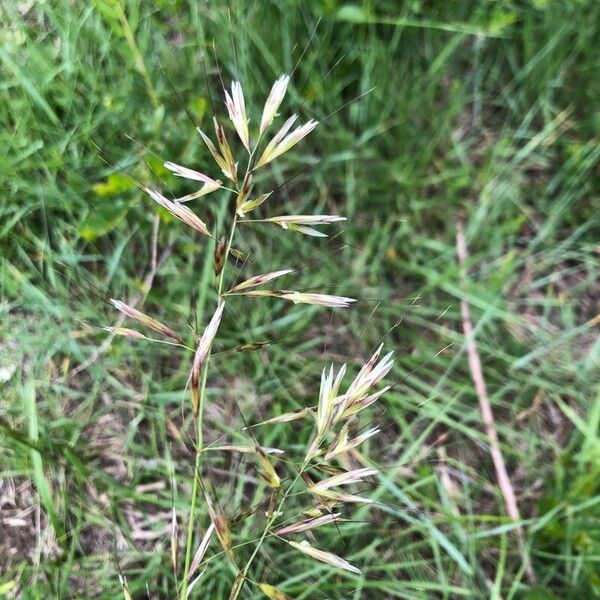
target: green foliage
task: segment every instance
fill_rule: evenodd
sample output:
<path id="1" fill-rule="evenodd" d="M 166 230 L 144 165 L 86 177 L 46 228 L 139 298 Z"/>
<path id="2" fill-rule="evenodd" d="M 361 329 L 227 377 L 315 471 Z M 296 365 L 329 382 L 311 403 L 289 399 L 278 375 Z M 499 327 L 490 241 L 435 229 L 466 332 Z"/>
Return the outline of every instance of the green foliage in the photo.
<path id="1" fill-rule="evenodd" d="M 26 598 L 114 598 L 122 596 L 119 567 L 126 576 L 132 598 L 173 596 L 168 530 L 171 505 L 185 512 L 191 479 L 185 387 L 190 358 L 168 346 L 116 340 L 80 374 L 63 378 L 100 348 L 116 318 L 106 299 L 141 293 L 151 264 L 154 215 L 161 214 L 157 253 L 171 252 L 158 271 L 143 309 L 182 332 L 205 322 L 213 307 L 212 245 L 172 222 L 137 189 L 137 181 L 176 196 L 191 191 L 189 184 L 164 170 L 163 159 L 205 168 L 213 163 L 194 126 L 211 129 L 212 103 L 222 115 L 217 56 L 224 81 L 240 77 L 250 106 L 260 106 L 277 75 L 295 70 L 285 108 L 324 121 L 283 167 L 274 161 L 271 176 L 280 189 L 277 214 L 335 212 L 349 217 L 342 237 L 321 242 L 259 228 L 234 241 L 238 252 L 252 257 L 239 272 L 240 278 L 295 265 L 303 288 L 362 298 L 356 310 L 323 314 L 279 302 L 240 303 L 222 323 L 215 361 L 219 375 L 208 383 L 212 438 L 247 444 L 237 405 L 249 422 L 314 403 L 323 361 L 349 359 L 356 367 L 383 335 L 399 356 L 384 410 L 371 415 L 386 435 L 366 453 L 385 473 L 380 486 L 369 493 L 381 507 L 359 510 L 354 521 L 332 528 L 319 545 L 361 567 L 365 578 L 343 577 L 271 540 L 256 562 L 263 578 L 295 598 L 599 598 L 597 568 L 600 543 L 598 344 L 597 340 L 600 122 L 597 64 L 600 6 L 596 1 L 410 1 L 146 2 L 103 0 L 87 3 L 60 0 L 42 3 L 5 2 L 0 9 L 0 149 L 0 365 L 16 369 L 0 387 L 0 480 L 15 483 L 17 509 L 41 506 L 41 539 L 33 527 L 4 528 L 0 548 L 19 548 L 0 569 L 0 593 Z M 512 525 L 505 517 L 464 352 L 459 299 L 468 299 L 501 441 L 525 522 L 525 542 L 538 580 L 527 582 Z M 252 540 L 252 522 L 239 515 L 264 497 L 262 487 L 248 484 L 234 460 L 215 457 L 213 477 L 219 499 L 235 522 L 233 536 Z M 291 424 L 261 432 L 263 445 L 300 448 L 311 431 Z M 225 598 L 235 577 L 214 560 L 204 573 L 202 595 Z M 470 251 L 468 279 L 461 280 L 456 262 L 454 225 L 459 213 L 464 218 Z M 227 198 L 197 201 L 217 238 L 222 234 Z M 232 350 L 252 342 L 270 342 L 252 353 Z M 236 483 L 221 490 L 220 468 Z M 319 17 L 319 25 L 305 54 L 301 55 Z"/>

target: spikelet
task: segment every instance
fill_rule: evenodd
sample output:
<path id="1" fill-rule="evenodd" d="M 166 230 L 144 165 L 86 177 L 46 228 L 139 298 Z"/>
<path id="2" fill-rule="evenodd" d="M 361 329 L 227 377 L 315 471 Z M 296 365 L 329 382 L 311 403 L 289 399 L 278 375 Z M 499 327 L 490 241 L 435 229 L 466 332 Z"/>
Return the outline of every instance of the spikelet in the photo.
<path id="1" fill-rule="evenodd" d="M 174 339 L 179 342 L 183 342 L 181 336 L 164 324 L 132 307 L 119 300 L 111 299 L 110 301 L 114 307 L 126 316 L 132 318 L 147 327 L 161 334 Z M 121 328 L 117 328 L 120 335 L 126 335 L 139 338 L 140 334 L 132 330 Z"/>
<path id="2" fill-rule="evenodd" d="M 192 370 L 197 371 L 206 359 L 211 346 L 221 321 L 225 303 L 223 300 L 219 305 L 215 311 L 199 342 L 194 356 Z"/>
<path id="3" fill-rule="evenodd" d="M 256 452 L 260 468 L 260 475 L 271 488 L 278 489 L 281 484 L 280 479 L 266 453 L 259 445 L 255 445 Z"/>
<path id="4" fill-rule="evenodd" d="M 348 439 L 348 424 L 346 423 L 338 435 L 329 447 L 324 457 L 324 460 L 330 460 L 339 455 L 355 448 L 371 437 L 380 432 L 379 428 L 373 428 L 351 440 Z"/>
<path id="5" fill-rule="evenodd" d="M 254 427 L 259 426 L 270 424 L 283 423 L 292 421 L 300 419 L 305 417 L 313 413 L 315 411 L 311 408 L 303 408 L 299 409 L 278 415 L 253 425 Z"/>
<path id="6" fill-rule="evenodd" d="M 286 290 L 247 290 L 249 291 L 233 292 L 233 294 L 238 295 L 254 297 L 276 297 L 286 299 L 298 304 L 307 304 L 325 306 L 336 308 L 347 308 L 352 303 L 356 301 L 355 299 L 346 297 L 323 294 L 308 293 Z"/>
<path id="7" fill-rule="evenodd" d="M 236 198 L 236 204 L 235 202 L 236 211 L 239 215 L 240 207 L 246 204 L 251 193 L 253 188 L 252 175 L 248 175 L 245 179 L 241 188 Z"/>
<path id="8" fill-rule="evenodd" d="M 318 121 L 311 120 L 296 129 L 292 133 L 287 133 L 297 118 L 297 115 L 292 115 L 284 124 L 277 134 L 273 138 L 266 147 L 258 161 L 255 169 L 261 168 L 276 158 L 288 151 L 306 136 L 318 125 Z"/>
<path id="9" fill-rule="evenodd" d="M 217 120 L 213 117 L 215 132 L 219 146 L 220 153 L 208 136 L 198 127 L 197 130 L 211 153 L 215 161 L 221 169 L 224 175 L 229 179 L 235 183 L 237 182 L 237 164 L 235 162 L 227 140 L 224 128 L 219 124 Z"/>
<path id="10" fill-rule="evenodd" d="M 146 340 L 150 340 L 152 339 L 135 330 L 129 328 L 119 327 L 105 327 L 104 330 L 108 331 L 114 335 L 118 335 L 135 339 Z"/>
<path id="11" fill-rule="evenodd" d="M 285 269 L 255 276 L 244 281 L 230 289 L 228 293 L 235 292 L 259 286 L 293 272 L 293 269 Z"/>
<path id="12" fill-rule="evenodd" d="M 357 574 L 361 573 L 359 569 L 335 554 L 317 549 L 312 546 L 306 541 L 300 543 L 294 542 L 290 540 L 286 540 L 287 543 L 301 552 L 317 560 L 341 569 L 349 571 Z"/>
<path id="13" fill-rule="evenodd" d="M 212 534 L 215 529 L 215 525 L 211 522 L 205 533 L 193 558 L 191 564 L 189 571 L 188 578 L 190 579 L 199 567 L 205 554 L 209 544 Z"/>
<path id="14" fill-rule="evenodd" d="M 177 202 L 183 202 L 203 196 L 214 191 L 222 186 L 222 182 L 219 180 L 214 180 L 206 175 L 197 171 L 188 168 L 169 161 L 166 161 L 164 166 L 178 176 L 187 179 L 204 182 L 204 186 L 198 191 L 178 199 Z"/>
<path id="15" fill-rule="evenodd" d="M 361 468 L 355 470 L 344 472 L 330 477 L 308 487 L 309 492 L 318 495 L 332 487 L 357 483 L 366 477 L 374 475 L 378 473 L 377 469 L 365 468 Z"/>
<path id="16" fill-rule="evenodd" d="M 225 237 L 221 237 L 215 246 L 214 254 L 213 259 L 213 263 L 215 276 L 219 276 L 224 268 L 226 247 L 227 243 Z"/>
<path id="17" fill-rule="evenodd" d="M 188 208 L 176 202 L 172 202 L 160 194 L 158 191 L 147 188 L 144 190 L 149 194 L 152 199 L 162 206 L 177 218 L 204 235 L 210 236 L 208 228 L 204 222 Z"/>
<path id="18" fill-rule="evenodd" d="M 284 229 L 290 230 L 314 237 L 327 237 L 327 235 L 309 226 L 312 225 L 320 225 L 338 222 L 347 220 L 347 218 L 333 215 L 284 215 L 265 219 L 265 222 L 271 222 L 277 224 Z"/>
<path id="19" fill-rule="evenodd" d="M 289 83 L 290 77 L 287 75 L 283 75 L 275 81 L 265 104 L 262 115 L 259 132 L 262 135 L 272 122 L 283 100 Z"/>
<path id="20" fill-rule="evenodd" d="M 235 559 L 232 548 L 231 535 L 228 522 L 223 513 L 216 510 L 209 495 L 205 492 L 205 498 L 209 515 L 218 539 L 221 545 L 231 562 L 235 564 Z"/>
<path id="21" fill-rule="evenodd" d="M 282 291 L 280 296 L 295 303 L 299 303 L 324 306 L 336 308 L 346 308 L 356 300 L 352 298 L 325 294 L 305 293 L 294 291 Z"/>
<path id="22" fill-rule="evenodd" d="M 194 415 L 198 415 L 199 405 L 199 400 L 198 388 L 200 369 L 207 357 L 221 321 L 225 304 L 224 300 L 217 308 L 198 343 L 194 356 L 190 373 L 192 397 L 192 402 Z"/>
<path id="23" fill-rule="evenodd" d="M 257 453 L 257 446 L 224 445 L 220 446 L 209 446 L 202 451 L 227 451 L 243 453 Z M 260 447 L 261 451 L 267 454 L 284 454 L 283 450 L 277 448 L 267 447 Z"/>
<path id="24" fill-rule="evenodd" d="M 250 153 L 250 143 L 248 127 L 248 120 L 246 115 L 245 102 L 241 85 L 237 80 L 231 84 L 231 96 L 226 90 L 225 95 L 225 102 L 228 112 L 230 120 L 232 121 L 240 139 L 246 148 Z"/>
<path id="25" fill-rule="evenodd" d="M 237 205 L 236 211 L 238 216 L 242 218 L 247 214 L 264 203 L 272 194 L 272 192 L 268 192 L 260 195 L 250 200 L 241 201 L 235 205 Z"/>
<path id="26" fill-rule="evenodd" d="M 275 535 L 283 535 L 297 533 L 305 531 L 319 527 L 323 525 L 336 522 L 341 514 L 339 513 L 332 513 L 314 518 L 306 519 L 297 523 L 279 529 L 275 531 Z"/>

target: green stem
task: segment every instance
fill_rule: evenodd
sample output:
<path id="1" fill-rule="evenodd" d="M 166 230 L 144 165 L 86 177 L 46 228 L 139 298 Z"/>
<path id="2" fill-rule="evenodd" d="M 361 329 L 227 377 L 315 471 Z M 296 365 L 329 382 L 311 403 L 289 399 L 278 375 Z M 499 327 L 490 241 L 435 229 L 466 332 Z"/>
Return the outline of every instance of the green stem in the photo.
<path id="1" fill-rule="evenodd" d="M 199 403 L 198 408 L 198 413 L 195 421 L 196 435 L 196 453 L 193 484 L 189 512 L 189 518 L 187 530 L 185 558 L 183 579 L 180 597 L 182 600 L 186 599 L 189 582 L 189 573 L 192 557 L 192 552 L 194 525 L 194 518 L 199 486 L 203 445 L 203 423 L 204 403 L 208 372 L 208 368 L 212 353 L 212 348 L 206 359 L 202 372 L 202 378 L 198 390 Z M 218 280 L 218 304 L 222 301 L 225 270 L 237 223 L 237 218 L 234 216 L 229 236 L 224 258 L 224 265 Z"/>
<path id="2" fill-rule="evenodd" d="M 261 546 L 275 520 L 278 516 L 284 504 L 296 483 L 301 476 L 307 466 L 307 462 L 304 462 L 298 473 L 284 494 L 276 508 L 269 518 L 253 552 L 241 573 L 244 579 L 238 589 L 230 600 L 237 600 L 248 574 L 250 568 L 255 558 L 259 551 Z"/>
<path id="3" fill-rule="evenodd" d="M 202 379 L 198 391 L 199 400 L 198 413 L 195 421 L 196 427 L 196 454 L 192 495 L 190 503 L 189 518 L 187 530 L 185 559 L 183 579 L 180 596 L 180 600 L 186 600 L 189 584 L 189 573 L 192 557 L 193 534 L 194 528 L 194 517 L 199 487 L 203 445 L 203 423 L 204 401 L 207 378 L 208 367 L 212 353 L 212 347 L 204 363 Z M 224 295 L 223 290 L 224 280 L 228 258 L 231 248 L 237 224 L 237 214 L 235 210 L 224 256 L 223 268 L 219 276 L 217 289 L 218 299 L 218 305 L 223 299 Z M 258 143 L 250 154 L 246 171 L 243 182 L 248 178 L 252 162 Z M 241 187 L 237 193 L 241 193 Z"/>

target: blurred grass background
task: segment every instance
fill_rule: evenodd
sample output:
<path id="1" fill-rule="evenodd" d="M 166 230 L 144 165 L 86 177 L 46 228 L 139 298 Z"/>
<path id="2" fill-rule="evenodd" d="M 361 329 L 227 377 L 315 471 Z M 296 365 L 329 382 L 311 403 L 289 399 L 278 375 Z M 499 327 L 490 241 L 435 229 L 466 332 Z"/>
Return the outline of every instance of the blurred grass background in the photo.
<path id="1" fill-rule="evenodd" d="M 0 155 L 0 369 L 0 595 L 23 598 L 120 598 L 119 569 L 127 578 L 134 598 L 173 598 L 168 529 L 172 503 L 185 515 L 191 474 L 189 409 L 185 387 L 189 358 L 167 346 L 117 339 L 96 355 L 116 317 L 106 300 L 148 293 L 142 309 L 185 332 L 213 311 L 212 246 L 161 213 L 156 242 L 161 263 L 149 291 L 143 287 L 151 260 L 155 207 L 131 183 L 125 173 L 175 194 L 189 189 L 161 167 L 162 159 L 202 167 L 211 162 L 191 121 L 210 129 L 211 101 L 223 117 L 217 61 L 225 81 L 240 78 L 254 124 L 273 80 L 299 62 L 283 110 L 325 121 L 310 138 L 260 182 L 266 191 L 294 177 L 270 204 L 273 213 L 335 213 L 349 217 L 342 231 L 324 242 L 265 227 L 244 229 L 235 244 L 253 256 L 241 275 L 297 265 L 297 286 L 361 298 L 353 310 L 331 312 L 267 301 L 241 302 L 223 321 L 210 380 L 207 415 L 210 438 L 246 442 L 237 405 L 250 422 L 314 402 L 323 363 L 332 360 L 358 366 L 381 337 L 398 354 L 392 389 L 370 416 L 384 431 L 364 452 L 383 473 L 369 495 L 382 503 L 378 509 L 357 509 L 350 524 L 318 532 L 319 547 L 336 552 L 361 567 L 364 577 L 346 577 L 272 541 L 262 552 L 254 575 L 278 585 L 294 598 L 600 598 L 600 394 L 598 386 L 600 79 L 600 4 L 594 0 L 369 1 L 349 3 L 339 0 L 245 2 L 56 0 L 8 2 L 1 4 Z M 506 517 L 465 356 L 459 300 L 468 300 L 501 442 L 524 522 L 526 546 L 538 581 L 527 581 L 512 524 Z M 217 496 L 232 517 L 259 499 L 251 464 L 214 457 L 211 469 Z M 282 424 L 259 434 L 263 444 L 293 450 L 305 446 L 310 430 Z M 214 560 L 203 577 L 202 598 L 226 598 L 234 576 Z M 213 195 L 196 204 L 216 232 L 222 232 L 227 198 Z M 460 277 L 455 250 L 455 222 L 464 218 L 470 254 L 467 277 Z M 272 342 L 253 354 L 226 351 L 255 340 Z M 250 540 L 257 530 L 241 520 L 233 534 Z"/>

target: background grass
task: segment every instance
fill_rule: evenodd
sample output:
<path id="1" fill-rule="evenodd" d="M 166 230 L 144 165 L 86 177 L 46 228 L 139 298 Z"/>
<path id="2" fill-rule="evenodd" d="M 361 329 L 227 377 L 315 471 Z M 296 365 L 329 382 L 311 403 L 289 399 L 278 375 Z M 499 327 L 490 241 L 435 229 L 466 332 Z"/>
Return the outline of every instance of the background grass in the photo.
<path id="1" fill-rule="evenodd" d="M 270 204 L 276 214 L 334 212 L 349 217 L 341 235 L 322 242 L 260 227 L 243 229 L 235 244 L 254 257 L 240 275 L 296 265 L 298 286 L 360 297 L 354 310 L 331 312 L 267 301 L 240 301 L 223 321 L 210 379 L 207 415 L 210 439 L 246 440 L 238 406 L 250 422 L 313 402 L 324 362 L 349 360 L 356 368 L 382 336 L 398 356 L 391 390 L 369 417 L 384 430 L 364 453 L 382 472 L 370 493 L 382 506 L 352 513 L 353 522 L 318 533 L 318 546 L 341 554 L 363 569 L 364 577 L 346 577 L 273 541 L 265 546 L 253 572 L 297 598 L 590 598 L 600 596 L 600 395 L 598 387 L 599 137 L 600 4 L 593 0 L 422 1 L 208 2 L 52 1 L 2 4 L 0 107 L 0 245 L 0 360 L 3 376 L 0 401 L 0 594 L 22 598 L 114 598 L 120 595 L 118 571 L 126 575 L 134 598 L 173 598 L 168 527 L 172 503 L 185 514 L 191 474 L 189 409 L 185 386 L 189 358 L 167 346 L 117 340 L 85 370 L 71 374 L 97 351 L 115 317 L 106 300 L 148 292 L 143 309 L 185 332 L 213 311 L 212 247 L 160 213 L 158 254 L 171 250 L 148 291 L 142 285 L 149 268 L 155 209 L 122 172 L 176 194 L 189 189 L 161 168 L 161 159 L 201 165 L 211 162 L 189 119 L 209 128 L 212 106 L 223 116 L 216 58 L 226 81 L 239 76 L 254 123 L 273 79 L 294 68 L 320 17 L 319 27 L 298 64 L 284 109 L 325 121 L 308 141 L 260 182 L 268 190 L 295 175 Z M 465 357 L 458 302 L 468 299 L 505 458 L 516 490 L 537 584 L 527 582 L 512 525 L 506 518 Z M 210 474 L 219 500 L 231 518 L 263 497 L 252 464 L 214 456 Z M 283 424 L 259 433 L 261 442 L 293 452 L 305 446 L 310 429 Z M 234 577 L 219 561 L 211 561 L 204 576 L 202 598 L 226 598 Z M 471 255 L 467 278 L 460 278 L 455 251 L 455 221 L 464 218 Z M 223 231 L 227 197 L 211 196 L 202 201 L 202 213 L 217 232 Z M 261 517 L 236 523 L 235 539 L 252 539 L 259 530 Z M 251 340 L 272 343 L 254 354 L 226 351 Z"/>

